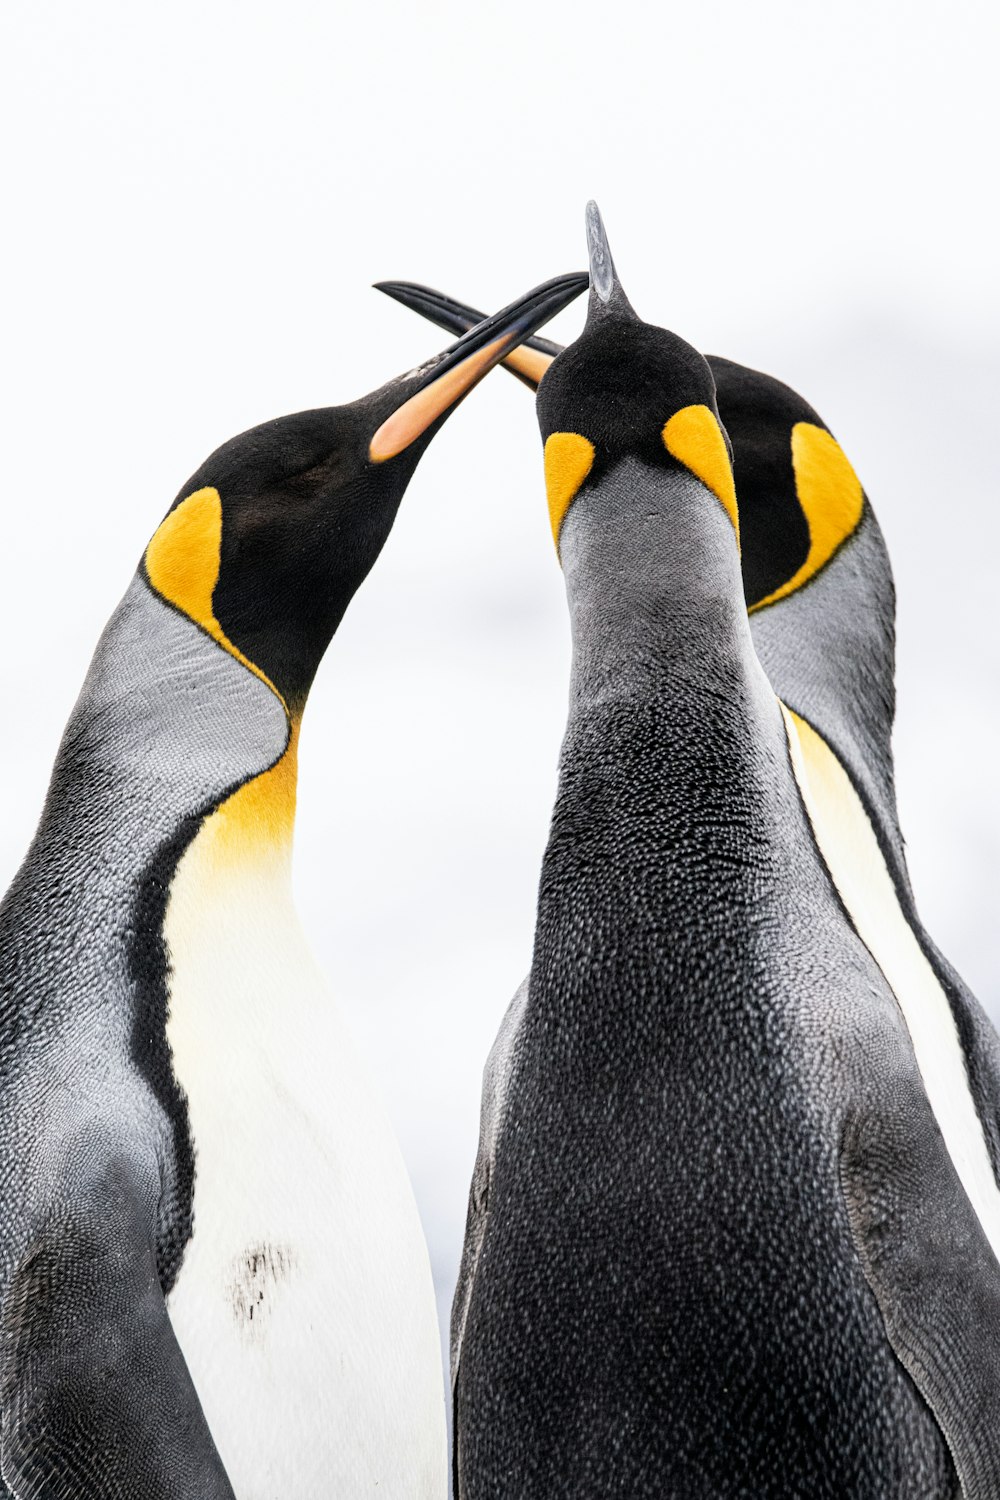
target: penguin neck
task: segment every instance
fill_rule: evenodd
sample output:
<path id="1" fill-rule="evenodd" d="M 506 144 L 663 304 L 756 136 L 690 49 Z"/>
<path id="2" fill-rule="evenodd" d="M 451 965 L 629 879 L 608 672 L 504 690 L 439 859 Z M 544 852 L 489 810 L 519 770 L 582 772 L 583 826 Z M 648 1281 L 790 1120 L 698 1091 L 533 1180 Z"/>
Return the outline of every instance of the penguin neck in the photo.
<path id="1" fill-rule="evenodd" d="M 295 794 L 296 740 L 286 710 L 271 688 L 185 616 L 160 599 L 138 573 L 106 627 L 60 745 L 38 831 L 0 908 L 0 994 L 30 1015 L 58 1014 L 68 996 L 90 995 L 106 1026 L 117 1027 L 127 1047 L 134 1019 L 155 1031 L 163 1004 L 165 912 L 173 906 L 180 866 L 203 878 L 185 882 L 192 927 L 207 931 L 209 960 L 214 920 L 229 907 L 247 916 L 232 947 L 247 972 L 277 924 L 297 943 L 289 874 Z M 69 919 L 80 941 L 65 938 Z M 138 1012 L 121 1000 L 137 995 Z"/>
<path id="2" fill-rule="evenodd" d="M 788 854 L 785 809 L 797 802 L 780 708 L 752 649 L 733 527 L 717 498 L 697 481 L 668 471 L 620 465 L 597 492 L 584 492 L 569 512 L 562 551 L 573 629 L 571 708 L 560 761 L 559 787 L 541 877 L 530 995 L 534 1012 L 557 1019 L 567 1068 L 593 1056 L 592 1041 L 615 1032 L 622 1046 L 667 1025 L 673 1011 L 695 1014 L 720 998 L 705 976 L 705 945 L 749 953 L 754 946 L 760 891 Z"/>
<path id="3" fill-rule="evenodd" d="M 895 709 L 895 596 L 890 564 L 883 537 L 872 510 L 866 505 L 860 523 L 825 566 L 803 587 L 782 597 L 773 604 L 751 610 L 750 625 L 755 651 L 779 699 L 822 735 L 850 775 L 878 825 L 881 843 L 898 882 L 910 892 L 903 841 L 897 812 L 892 747 L 892 731 Z"/>
<path id="4" fill-rule="evenodd" d="M 267 866 L 271 878 L 290 888 L 292 851 L 297 794 L 298 746 L 301 714 L 291 717 L 286 748 L 274 765 L 252 777 L 228 796 L 205 820 L 197 836 L 200 849 L 221 876 L 224 869 L 239 866 L 246 870 Z"/>
<path id="5" fill-rule="evenodd" d="M 249 663 L 157 596 L 139 572 L 104 631 L 57 757 L 40 834 L 72 825 L 75 843 L 100 845 L 104 868 L 130 880 L 137 864 L 147 866 L 156 849 L 172 845 L 180 849 L 211 825 L 209 840 L 221 860 L 268 860 L 286 872 L 290 863 L 296 796 L 299 711 L 291 715 L 273 686 Z"/>
<path id="6" fill-rule="evenodd" d="M 644 700 L 682 691 L 689 701 L 719 696 L 718 675 L 722 671 L 728 684 L 748 672 L 759 672 L 749 634 L 737 546 L 732 526 L 720 503 L 701 483 L 686 474 L 652 468 L 631 457 L 620 462 L 593 490 L 584 494 L 571 509 L 563 529 L 561 552 L 572 628 L 571 712 L 586 712 L 601 700 L 634 696 Z"/>

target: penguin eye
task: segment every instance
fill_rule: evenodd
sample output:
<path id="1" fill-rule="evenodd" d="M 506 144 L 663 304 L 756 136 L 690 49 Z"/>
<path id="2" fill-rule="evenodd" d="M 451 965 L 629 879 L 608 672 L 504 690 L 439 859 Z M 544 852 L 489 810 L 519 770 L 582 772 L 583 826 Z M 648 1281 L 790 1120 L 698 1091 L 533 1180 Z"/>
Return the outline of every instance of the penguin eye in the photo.
<path id="1" fill-rule="evenodd" d="M 739 546 L 739 515 L 729 449 L 723 431 L 711 410 L 702 403 L 681 408 L 668 420 L 662 431 L 662 439 L 668 452 L 700 480 L 719 500 L 733 524 Z"/>
<path id="2" fill-rule="evenodd" d="M 326 449 L 321 457 L 308 462 L 287 472 L 285 478 L 286 482 L 298 491 L 309 491 L 319 488 L 324 488 L 335 482 L 343 463 L 343 453 L 339 445 L 331 449 Z"/>

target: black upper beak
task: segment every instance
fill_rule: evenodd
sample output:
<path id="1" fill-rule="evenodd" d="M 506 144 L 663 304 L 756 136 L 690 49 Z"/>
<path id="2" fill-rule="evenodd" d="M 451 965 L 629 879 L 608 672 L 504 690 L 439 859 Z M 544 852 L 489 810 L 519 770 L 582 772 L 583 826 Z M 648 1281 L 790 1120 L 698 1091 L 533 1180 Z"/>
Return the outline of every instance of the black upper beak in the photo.
<path id="1" fill-rule="evenodd" d="M 494 365 L 506 358 L 536 330 L 583 292 L 589 283 L 586 274 L 574 273 L 548 281 L 491 317 L 479 321 L 439 357 L 404 379 L 405 396 L 372 436 L 368 453 L 373 462 L 383 462 L 402 452 L 445 413 L 453 408 Z M 463 326 L 450 314 L 447 322 L 422 307 L 418 309 L 454 332 Z M 378 287 L 401 301 L 408 300 L 394 289 L 405 284 L 383 283 Z M 419 289 L 425 298 L 438 295 Z"/>
<path id="2" fill-rule="evenodd" d="M 374 284 L 375 288 L 422 315 L 430 321 L 451 332 L 464 333 L 483 320 L 484 314 L 477 309 L 426 286 L 404 281 L 387 281 Z M 531 337 L 523 340 L 521 344 L 502 360 L 502 364 L 531 389 L 535 391 L 552 360 L 562 351 L 563 346 L 540 337 Z"/>

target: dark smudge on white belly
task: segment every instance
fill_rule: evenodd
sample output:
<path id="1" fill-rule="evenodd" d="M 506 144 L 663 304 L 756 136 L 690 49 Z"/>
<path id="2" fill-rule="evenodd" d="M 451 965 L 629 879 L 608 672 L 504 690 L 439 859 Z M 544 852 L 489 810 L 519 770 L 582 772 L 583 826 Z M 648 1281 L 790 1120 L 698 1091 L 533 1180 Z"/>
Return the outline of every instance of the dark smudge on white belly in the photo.
<path id="1" fill-rule="evenodd" d="M 255 1339 L 264 1333 L 279 1289 L 287 1284 L 294 1274 L 295 1260 L 289 1247 L 262 1242 L 248 1247 L 233 1261 L 227 1283 L 227 1290 L 235 1322 L 248 1337 Z"/>

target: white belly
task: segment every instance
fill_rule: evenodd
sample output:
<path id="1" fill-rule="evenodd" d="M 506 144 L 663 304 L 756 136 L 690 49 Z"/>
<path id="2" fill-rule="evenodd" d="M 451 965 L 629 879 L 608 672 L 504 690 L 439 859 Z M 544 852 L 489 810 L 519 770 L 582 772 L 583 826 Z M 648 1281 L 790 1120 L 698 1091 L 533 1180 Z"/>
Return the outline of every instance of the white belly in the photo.
<path id="1" fill-rule="evenodd" d="M 309 1500 L 323 1496 L 444 1497 L 448 1491 L 444 1391 L 433 1289 L 427 1251 L 408 1178 L 383 1105 L 351 1045 L 302 940 L 281 856 L 235 864 L 212 851 L 211 819 L 183 859 L 171 890 L 165 931 L 172 968 L 169 1035 L 177 1077 L 187 1096 L 195 1151 L 194 1231 L 167 1307 L 237 1500 Z"/>
<path id="2" fill-rule="evenodd" d="M 907 1026 L 924 1087 L 958 1176 L 994 1252 L 1000 1260 L 1000 1196 L 982 1126 L 970 1088 L 965 1056 L 950 1003 L 904 914 L 870 820 L 844 768 L 817 731 L 782 705 L 794 771 L 820 852 L 850 917 L 896 998 Z"/>

